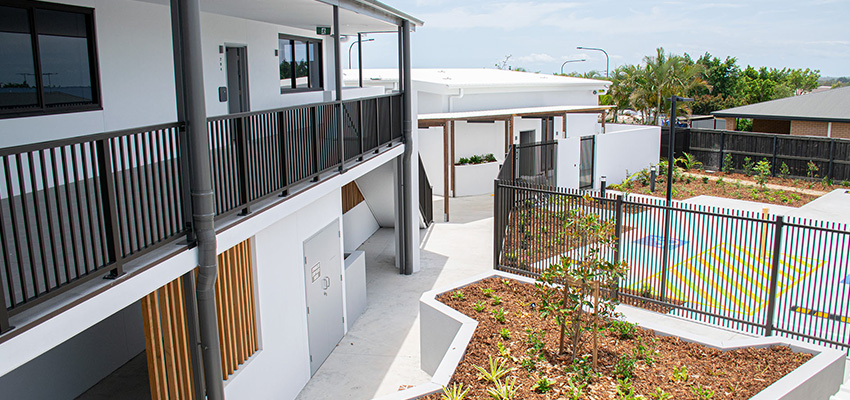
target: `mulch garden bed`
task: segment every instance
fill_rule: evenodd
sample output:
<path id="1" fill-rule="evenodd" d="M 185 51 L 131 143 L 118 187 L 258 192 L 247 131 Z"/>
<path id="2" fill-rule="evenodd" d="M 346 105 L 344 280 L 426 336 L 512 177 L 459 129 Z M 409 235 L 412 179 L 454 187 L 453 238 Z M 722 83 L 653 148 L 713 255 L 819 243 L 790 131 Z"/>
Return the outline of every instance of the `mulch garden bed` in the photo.
<path id="1" fill-rule="evenodd" d="M 745 176 L 741 174 L 717 174 L 716 176 L 725 179 L 714 181 L 709 179 L 689 176 L 684 176 L 673 182 L 673 199 L 682 200 L 702 195 L 744 200 L 795 207 L 799 207 L 819 197 L 793 190 L 777 190 L 744 184 L 727 180 L 728 179 L 738 179 L 738 175 Z M 650 192 L 649 182 L 645 183 L 640 180 L 636 180 L 622 184 L 609 186 L 610 189 L 662 198 L 666 198 L 666 176 L 659 176 L 656 181 L 655 192 Z M 816 187 L 814 190 L 823 190 Z M 807 187 L 809 182 L 805 182 Z"/>
<path id="2" fill-rule="evenodd" d="M 622 358 L 634 360 L 630 380 L 633 394 L 654 400 L 658 389 L 668 394 L 670 399 L 748 399 L 811 358 L 810 354 L 794 353 L 784 346 L 758 349 L 744 349 L 722 352 L 696 344 L 681 341 L 674 337 L 657 336 L 651 331 L 638 328 L 634 337 L 625 339 L 606 329 L 599 336 L 598 375 L 588 375 L 582 361 L 571 362 L 569 355 L 557 355 L 559 331 L 552 319 L 542 320 L 535 303 L 539 301 L 538 289 L 532 285 L 512 280 L 489 278 L 459 289 L 463 296 L 453 292 L 441 294 L 437 299 L 479 322 L 465 355 L 452 377 L 452 384 L 461 383 L 470 390 L 466 399 L 491 399 L 486 390 L 494 385 L 480 378 L 474 365 L 487 368 L 489 357 L 506 359 L 506 367 L 514 369 L 504 378 L 515 378 L 519 389 L 514 399 L 571 399 L 570 383 L 583 382 L 582 377 L 591 377 L 579 399 L 601 399 L 639 398 L 618 395 L 617 366 Z M 542 376 L 552 380 L 551 388 L 544 394 L 531 389 Z M 530 333 L 545 331 L 542 336 L 538 333 L 537 352 Z M 498 322 L 494 315 L 499 309 L 504 311 L 504 322 Z M 704 393 L 713 392 L 713 397 L 697 396 L 700 389 Z M 441 394 L 431 394 L 424 399 L 441 399 Z M 583 346 L 588 351 L 582 356 L 590 356 L 590 346 Z M 682 379 L 683 367 L 687 372 L 687 380 Z M 674 380 L 674 370 L 679 371 L 678 380 Z M 490 294 L 483 289 L 493 289 Z"/>
<path id="3" fill-rule="evenodd" d="M 845 181 L 837 182 L 833 182 L 833 185 L 825 184 L 822 179 L 779 177 L 781 176 L 771 177 L 766 177 L 766 183 L 776 185 L 797 189 L 812 190 L 824 192 L 829 192 L 837 188 L 844 187 L 850 187 L 850 182 Z M 722 177 L 727 180 L 734 179 L 756 183 L 756 177 L 752 175 L 748 175 L 741 173 L 734 172 L 728 173 L 721 172 L 695 171 L 698 173 L 718 177 Z"/>

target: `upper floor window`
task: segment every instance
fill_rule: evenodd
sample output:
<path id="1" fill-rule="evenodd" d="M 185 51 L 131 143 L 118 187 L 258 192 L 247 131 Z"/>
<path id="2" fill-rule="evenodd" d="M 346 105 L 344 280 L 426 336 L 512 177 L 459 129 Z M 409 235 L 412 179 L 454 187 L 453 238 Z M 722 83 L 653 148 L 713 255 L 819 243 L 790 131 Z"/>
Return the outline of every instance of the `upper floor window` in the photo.
<path id="1" fill-rule="evenodd" d="M 92 9 L 47 3 L 27 1 L 0 1 L 0 117 L 9 117 L 95 109 L 101 108 L 97 76 Z"/>
<path id="2" fill-rule="evenodd" d="M 279 41 L 280 84 L 282 93 L 295 90 L 322 90 L 321 57 L 321 42 L 317 40 L 291 37 L 280 35 Z"/>

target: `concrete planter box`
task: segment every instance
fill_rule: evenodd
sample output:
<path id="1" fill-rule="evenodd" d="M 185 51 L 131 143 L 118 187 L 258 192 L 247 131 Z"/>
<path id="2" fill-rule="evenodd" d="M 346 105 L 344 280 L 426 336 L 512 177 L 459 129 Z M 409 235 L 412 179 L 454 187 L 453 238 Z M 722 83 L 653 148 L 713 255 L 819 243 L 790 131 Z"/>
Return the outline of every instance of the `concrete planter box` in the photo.
<path id="1" fill-rule="evenodd" d="M 500 164 L 497 162 L 490 162 L 481 164 L 455 165 L 455 196 L 469 196 L 487 194 L 492 194 L 494 189 L 493 181 L 498 175 Z"/>
<path id="2" fill-rule="evenodd" d="M 794 351 L 814 354 L 813 358 L 754 396 L 750 400 L 808 400 L 827 399 L 838 390 L 844 378 L 845 354 L 841 351 L 781 337 L 758 337 L 734 340 L 716 340 L 677 328 L 678 317 L 662 315 L 637 308 L 621 305 L 617 309 L 625 314 L 628 320 L 646 329 L 654 330 L 656 334 L 676 336 L 683 340 L 701 344 L 724 351 L 747 347 L 767 347 L 778 344 L 788 346 Z M 477 325 L 476 321 L 437 301 L 436 297 L 442 293 L 452 291 L 489 277 L 503 277 L 533 284 L 532 279 L 494 270 L 459 282 L 450 287 L 430 291 L 423 294 L 420 299 L 420 331 L 421 365 L 423 370 L 433 376 L 430 382 L 380 398 L 381 400 L 414 399 L 424 395 L 440 391 L 442 387 L 448 385 L 453 374 L 463 355 Z M 651 319 L 644 317 L 648 313 L 653 314 Z"/>

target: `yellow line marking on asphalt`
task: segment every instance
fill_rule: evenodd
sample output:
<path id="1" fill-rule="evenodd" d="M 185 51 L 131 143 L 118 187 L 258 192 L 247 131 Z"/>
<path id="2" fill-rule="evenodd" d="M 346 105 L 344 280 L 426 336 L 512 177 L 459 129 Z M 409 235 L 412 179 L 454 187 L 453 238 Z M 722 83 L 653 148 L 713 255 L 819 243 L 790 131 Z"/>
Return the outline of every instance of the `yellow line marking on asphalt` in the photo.
<path id="1" fill-rule="evenodd" d="M 705 301 L 709 302 L 708 306 L 709 305 L 721 308 L 716 299 L 706 293 L 700 288 L 694 284 L 692 280 L 685 278 L 678 270 L 674 268 L 672 272 L 679 280 L 681 282 L 688 286 L 693 290 L 699 294 Z"/>
<path id="2" fill-rule="evenodd" d="M 736 281 L 706 261 L 701 257 L 697 257 L 698 261 L 704 265 L 716 275 L 720 276 L 722 280 L 732 285 L 736 289 L 749 297 L 753 300 L 757 300 L 755 296 L 747 290 Z M 716 284 L 714 280 L 708 279 L 704 277 L 712 287 L 721 292 L 728 297 L 740 307 L 745 313 L 749 313 L 750 307 L 739 300 L 738 296 L 722 287 Z"/>
<path id="3" fill-rule="evenodd" d="M 728 263 L 715 253 L 709 253 L 709 257 L 710 256 L 719 262 L 724 266 L 734 271 L 738 275 L 742 277 L 763 291 L 767 291 L 767 286 L 761 282 L 752 278 L 751 275 L 742 270 L 743 268 L 739 269 L 736 265 Z M 753 296 L 758 297 L 751 293 L 750 292 Z"/>

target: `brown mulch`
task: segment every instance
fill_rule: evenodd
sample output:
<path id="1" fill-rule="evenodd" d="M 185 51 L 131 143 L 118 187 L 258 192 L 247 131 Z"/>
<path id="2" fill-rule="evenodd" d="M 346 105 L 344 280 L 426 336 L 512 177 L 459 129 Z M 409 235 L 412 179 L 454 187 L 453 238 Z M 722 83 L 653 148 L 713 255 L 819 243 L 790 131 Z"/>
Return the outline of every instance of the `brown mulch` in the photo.
<path id="1" fill-rule="evenodd" d="M 462 298 L 452 293 L 443 293 L 438 300 L 477 320 L 479 324 L 462 360 L 452 378 L 452 383 L 462 383 L 464 388 L 471 389 L 466 399 L 489 399 L 486 389 L 494 385 L 479 378 L 479 373 L 472 365 L 488 367 L 488 356 L 499 357 L 499 342 L 510 354 L 506 356 L 508 367 L 516 368 L 506 376 L 515 379 L 520 388 L 515 399 L 567 399 L 568 379 L 575 379 L 569 355 L 556 355 L 559 333 L 553 319 L 541 320 L 535 302 L 539 301 L 538 290 L 532 285 L 510 280 L 491 278 L 461 288 Z M 674 337 L 657 336 L 651 331 L 638 328 L 638 335 L 630 339 L 620 339 L 605 329 L 599 336 L 599 373 L 585 389 L 583 399 L 617 399 L 617 381 L 613 375 L 614 367 L 621 355 L 631 355 L 639 345 L 649 349 L 652 361 L 639 357 L 634 366 L 631 380 L 635 395 L 653 396 L 658 388 L 669 394 L 671 399 L 697 399 L 693 389 L 702 387 L 714 391 L 713 399 L 748 399 L 808 360 L 812 355 L 791 352 L 789 348 L 781 346 L 759 349 L 744 349 L 722 352 L 699 345 L 681 341 Z M 523 368 L 522 360 L 532 358 L 526 331 L 545 330 L 545 347 L 541 353 L 545 360 L 538 361 L 533 372 Z M 531 389 L 540 376 L 555 380 L 550 391 L 538 394 Z M 688 381 L 674 382 L 672 378 L 674 368 L 687 367 Z M 504 324 L 496 321 L 492 311 L 503 309 L 506 316 Z M 473 307 L 479 301 L 486 305 L 483 311 L 477 312 Z M 501 329 L 507 329 L 510 338 L 506 339 L 500 335 Z M 440 394 L 433 394 L 423 398 L 433 400 L 440 399 Z M 494 289 L 493 294 L 485 295 L 483 288 Z M 502 302 L 495 306 L 497 295 Z"/>
<path id="2" fill-rule="evenodd" d="M 725 180 L 720 181 L 704 180 L 700 178 L 684 176 L 673 182 L 673 199 L 682 200 L 702 195 L 744 200 L 795 207 L 799 207 L 817 198 L 817 196 L 792 190 L 777 190 L 728 181 L 727 179 L 738 179 L 738 174 L 718 174 L 717 176 Z M 662 198 L 666 198 L 666 176 L 659 176 L 656 181 L 655 192 L 649 192 L 649 184 L 644 185 L 639 179 L 623 184 L 609 186 L 610 189 Z"/>
<path id="3" fill-rule="evenodd" d="M 770 184 L 783 186 L 791 188 L 809 190 L 813 190 L 825 192 L 829 192 L 841 186 L 850 187 L 850 182 L 845 181 L 841 182 L 833 182 L 833 185 L 825 185 L 823 181 L 819 179 L 808 179 L 784 177 L 776 176 L 778 177 L 767 177 L 766 183 Z M 745 181 L 756 182 L 755 176 L 734 172 L 730 173 L 716 172 L 708 173 L 704 171 L 696 171 L 699 173 L 704 173 L 711 176 L 722 177 L 725 179 L 735 179 Z"/>

